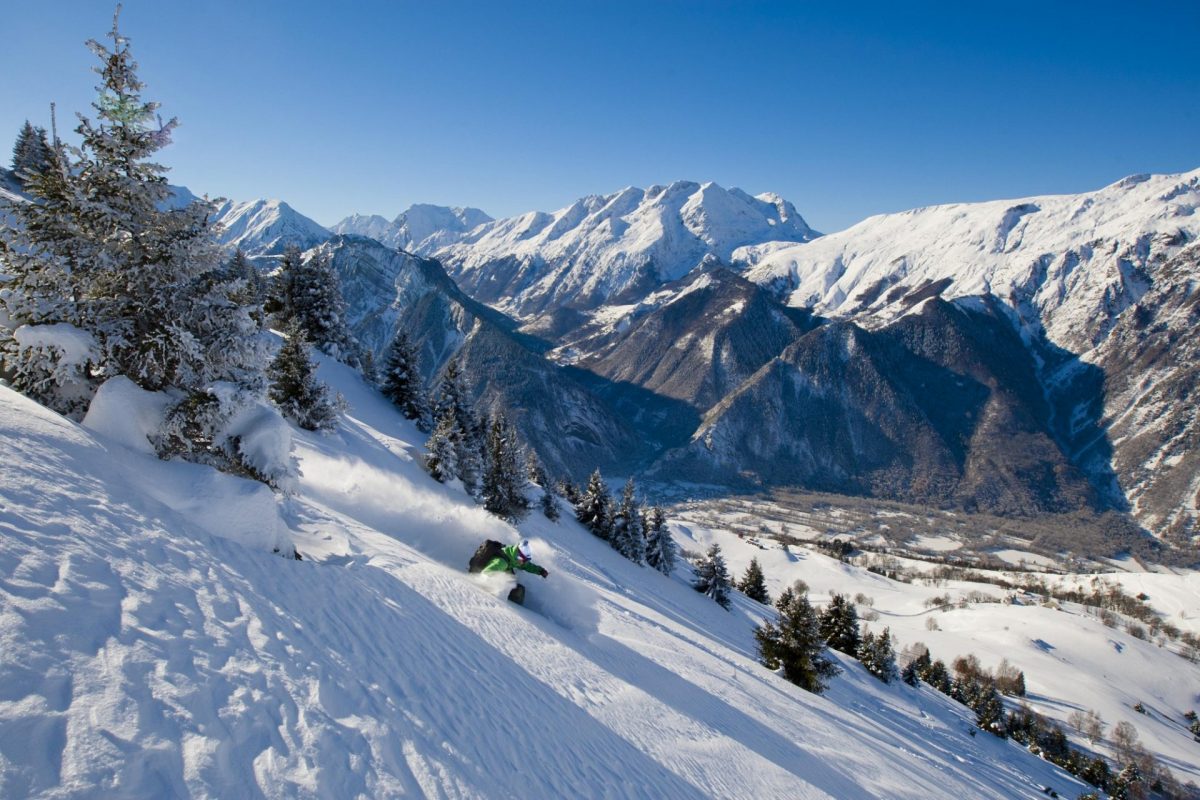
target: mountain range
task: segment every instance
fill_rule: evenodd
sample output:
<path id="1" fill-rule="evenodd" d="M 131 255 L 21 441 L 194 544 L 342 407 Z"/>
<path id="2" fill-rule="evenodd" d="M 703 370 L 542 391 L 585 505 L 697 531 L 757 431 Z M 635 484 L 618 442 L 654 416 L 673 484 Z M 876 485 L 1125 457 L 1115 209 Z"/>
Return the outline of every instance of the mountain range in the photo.
<path id="1" fill-rule="evenodd" d="M 415 206 L 390 223 L 380 217 L 351 217 L 325 233 L 285 205 L 256 204 L 257 223 L 223 213 L 249 252 L 266 254 L 279 247 L 279 231 L 295 229 L 301 246 L 332 246 L 355 317 L 356 332 L 378 357 L 399 324 L 421 341 L 430 381 L 456 350 L 485 353 L 466 369 L 484 403 L 514 409 L 521 432 L 552 469 L 580 477 L 597 465 L 609 472 L 747 490 L 798 487 L 1012 515 L 1128 511 L 1151 532 L 1184 544 L 1197 534 L 1199 475 L 1193 454 L 1195 373 L 1174 343 L 1194 341 L 1195 240 L 1200 233 L 1200 171 L 1177 175 L 1135 176 L 1087 194 L 939 206 L 873 217 L 842 232 L 821 236 L 782 198 L 687 182 L 586 197 L 559 211 L 492 220 L 478 210 Z M 446 310 L 427 315 L 401 289 L 418 263 Z M 364 259 L 394 264 L 383 278 L 359 267 Z M 407 259 L 384 255 L 371 238 L 393 252 L 413 252 Z"/>

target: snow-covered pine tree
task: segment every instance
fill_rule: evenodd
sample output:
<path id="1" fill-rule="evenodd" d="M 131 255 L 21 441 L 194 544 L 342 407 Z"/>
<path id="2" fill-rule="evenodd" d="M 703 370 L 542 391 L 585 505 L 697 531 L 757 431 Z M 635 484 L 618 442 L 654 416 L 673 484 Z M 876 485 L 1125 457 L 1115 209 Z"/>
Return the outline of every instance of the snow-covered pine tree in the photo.
<path id="1" fill-rule="evenodd" d="M 885 628 L 882 633 L 876 635 L 867 630 L 863 634 L 857 656 L 867 671 L 883 682 L 890 683 L 898 677 L 898 673 L 895 661 L 895 655 L 889 628 Z"/>
<path id="2" fill-rule="evenodd" d="M 27 119 L 19 131 L 13 147 L 11 165 L 13 173 L 20 173 L 29 161 L 35 136 L 34 126 Z"/>
<path id="3" fill-rule="evenodd" d="M 611 542 L 612 546 L 626 558 L 638 564 L 643 564 L 645 557 L 645 538 L 642 522 L 642 513 L 635 496 L 636 489 L 633 478 L 629 478 L 624 487 L 621 500 L 613 516 Z"/>
<path id="4" fill-rule="evenodd" d="M 941 659 L 935 659 L 930 665 L 928 669 L 921 674 L 921 679 L 940 692 L 944 694 L 950 695 L 953 687 L 953 682 L 950 673 L 945 664 Z"/>
<path id="5" fill-rule="evenodd" d="M 528 481 L 543 487 L 548 486 L 548 480 L 539 458 L 534 450 L 529 449 L 526 454 L 525 466 L 526 476 Z"/>
<path id="6" fill-rule="evenodd" d="M 285 341 L 268 369 L 268 375 L 271 381 L 269 396 L 279 407 L 282 413 L 302 428 L 313 431 L 332 431 L 337 425 L 336 407 L 329 397 L 328 388 L 318 380 L 305 337 L 305 332 L 298 322 L 293 320 L 284 329 Z"/>
<path id="7" fill-rule="evenodd" d="M 704 558 L 696 567 L 696 580 L 693 584 L 695 590 L 711 598 L 728 611 L 730 604 L 729 592 L 731 587 L 729 574 L 722 554 L 719 545 L 714 543 L 707 552 Z"/>
<path id="8" fill-rule="evenodd" d="M 455 467 L 454 476 L 460 479 L 466 491 L 474 497 L 479 496 L 484 467 L 485 437 L 482 433 L 486 428 L 477 417 L 468 397 L 461 365 L 458 359 L 452 359 L 447 364 L 443 372 L 436 401 L 436 411 L 439 420 L 448 413 L 452 416 L 457 427 L 457 435 L 453 440 L 455 450 L 454 459 Z"/>
<path id="9" fill-rule="evenodd" d="M 527 481 L 520 465 L 520 445 L 515 432 L 503 413 L 499 413 L 491 420 L 487 440 L 487 456 L 482 484 L 482 492 L 485 509 L 514 523 L 520 522 L 527 515 L 529 504 L 525 492 Z"/>
<path id="10" fill-rule="evenodd" d="M 770 597 L 765 582 L 765 576 L 756 558 L 752 558 L 737 588 L 744 593 L 747 597 L 765 605 L 770 605 Z"/>
<path id="11" fill-rule="evenodd" d="M 591 475 L 587 486 L 575 507 L 577 520 L 596 536 L 607 541 L 611 541 L 611 520 L 610 516 L 611 499 L 598 467 Z"/>
<path id="12" fill-rule="evenodd" d="M 302 294 L 301 285 L 303 274 L 303 257 L 298 245 L 287 245 L 279 260 L 278 265 L 270 275 L 267 300 L 265 307 L 268 312 L 273 315 L 280 326 L 285 325 L 287 320 L 299 318 L 298 310 Z"/>
<path id="13" fill-rule="evenodd" d="M 857 657 L 861 643 L 859 619 L 854 605 L 846 595 L 834 593 L 828 605 L 820 615 L 821 633 L 830 648 Z"/>
<path id="14" fill-rule="evenodd" d="M 646 537 L 646 561 L 653 568 L 665 575 L 670 575 L 673 571 L 676 559 L 676 548 L 667 526 L 665 513 L 661 507 L 655 506 L 650 511 L 647 517 L 645 528 L 647 532 Z"/>
<path id="15" fill-rule="evenodd" d="M 45 128 L 34 127 L 27 119 L 19 132 L 13 149 L 12 170 L 24 185 L 33 174 L 45 172 L 51 165 L 52 153 Z"/>
<path id="16" fill-rule="evenodd" d="M 379 379 L 377 366 L 374 355 L 372 351 L 364 348 L 361 352 L 361 356 L 360 371 L 364 382 L 369 385 L 378 386 Z M 418 419 L 424 419 L 423 415 Z"/>
<path id="17" fill-rule="evenodd" d="M 542 493 L 539 502 L 543 514 L 549 521 L 556 522 L 560 517 L 560 513 L 557 500 L 552 490 L 549 486 L 543 486 Z"/>
<path id="18" fill-rule="evenodd" d="M 551 521 L 558 521 L 560 514 L 557 501 L 550 481 L 535 451 L 529 448 L 526 455 L 525 467 L 527 480 L 541 488 L 541 494 L 539 500 L 539 505 L 544 516 Z"/>
<path id="19" fill-rule="evenodd" d="M 229 278 L 244 280 L 244 287 L 236 299 L 250 310 L 251 315 L 261 326 L 265 321 L 264 305 L 267 301 L 267 282 L 242 249 L 237 248 L 224 269 Z"/>
<path id="20" fill-rule="evenodd" d="M 286 249 L 276 277 L 275 300 L 276 314 L 281 320 L 296 319 L 305 330 L 309 341 L 321 351 L 353 367 L 361 367 L 360 349 L 349 331 L 345 303 L 342 293 L 340 279 L 327 254 L 319 250 L 306 259 L 295 246 Z"/>
<path id="21" fill-rule="evenodd" d="M 305 284 L 303 288 L 306 294 L 303 323 L 314 346 L 343 363 L 356 368 L 361 367 L 360 349 L 348 326 L 347 308 L 342 292 L 340 278 L 327 254 L 318 249 L 304 264 Z"/>
<path id="22" fill-rule="evenodd" d="M 932 665 L 932 660 L 930 655 L 928 649 L 922 648 L 920 652 L 908 662 L 901 674 L 902 680 L 911 686 L 916 686 L 924 677 L 928 672 Z"/>
<path id="23" fill-rule="evenodd" d="M 146 390 L 177 389 L 189 403 L 218 382 L 224 386 L 222 408 L 232 411 L 240 391 L 249 394 L 261 386 L 262 341 L 253 319 L 236 298 L 236 283 L 220 275 L 219 249 L 208 221 L 212 204 L 197 201 L 182 209 L 172 205 L 164 167 L 148 160 L 169 142 L 177 121 L 156 122 L 157 103 L 144 101 L 128 39 L 120 34 L 114 15 L 111 49 L 93 40 L 87 44 L 101 62 L 95 121 L 80 115 L 80 147 L 69 148 L 56 141 L 50 148 L 48 169 L 28 176 L 27 188 L 35 202 L 15 204 L 9 211 L 17 224 L 0 229 L 0 270 L 9 276 L 0 310 L 0 354 L 13 385 L 63 413 L 81 415 L 100 381 L 123 374 Z M 197 432 L 196 449 L 207 451 L 216 428 Z M 227 413 L 203 415 L 208 426 L 219 426 Z"/>
<path id="24" fill-rule="evenodd" d="M 406 419 L 417 420 L 425 417 L 427 401 L 418 363 L 416 350 L 407 334 L 403 331 L 398 331 L 389 346 L 386 357 L 381 386 L 381 391 L 401 412 Z"/>
<path id="25" fill-rule="evenodd" d="M 15 389 L 59 412 L 80 420 L 104 374 L 100 344 L 91 325 L 84 326 L 88 314 L 87 266 L 93 262 L 102 244 L 81 230 L 82 197 L 62 147 L 52 151 L 52 168 L 31 177 L 25 188 L 36 202 L 7 205 L 3 208 L 17 224 L 0 224 L 0 272 L 8 274 L 0 299 L 0 369 Z"/>
<path id="26" fill-rule="evenodd" d="M 558 492 L 573 507 L 578 507 L 582 494 L 578 486 L 567 476 L 557 481 Z"/>
<path id="27" fill-rule="evenodd" d="M 920 681 L 919 676 L 919 671 L 915 659 L 906 665 L 901 672 L 900 676 L 902 681 L 908 685 L 914 687 L 918 685 Z"/>
<path id="28" fill-rule="evenodd" d="M 778 613 L 777 624 L 767 621 L 754 631 L 760 659 L 768 669 L 781 670 L 786 679 L 808 691 L 819 694 L 826 688 L 829 680 L 840 672 L 835 663 L 827 657 L 825 642 L 820 633 L 818 616 L 808 601 L 803 587 L 787 587 L 776 602 Z"/>
<path id="29" fill-rule="evenodd" d="M 426 444 L 428 453 L 426 464 L 432 477 L 439 482 L 445 482 L 455 477 L 457 466 L 456 460 L 457 444 L 460 434 L 456 419 L 452 411 L 445 411 L 440 416 Z"/>

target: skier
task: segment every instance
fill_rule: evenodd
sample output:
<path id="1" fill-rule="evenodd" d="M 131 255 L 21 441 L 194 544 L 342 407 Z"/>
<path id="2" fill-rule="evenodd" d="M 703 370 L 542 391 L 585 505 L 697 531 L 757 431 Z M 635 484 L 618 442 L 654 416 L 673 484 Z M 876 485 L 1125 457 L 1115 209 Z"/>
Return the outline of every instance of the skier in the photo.
<path id="1" fill-rule="evenodd" d="M 516 569 L 528 572 L 547 578 L 549 573 L 546 569 L 532 562 L 531 557 L 532 549 L 528 539 L 523 539 L 519 544 L 506 546 L 481 569 L 483 574 L 505 572 L 515 575 Z M 523 604 L 525 593 L 525 588 L 522 584 L 518 583 L 508 594 L 508 599 L 514 603 Z"/>

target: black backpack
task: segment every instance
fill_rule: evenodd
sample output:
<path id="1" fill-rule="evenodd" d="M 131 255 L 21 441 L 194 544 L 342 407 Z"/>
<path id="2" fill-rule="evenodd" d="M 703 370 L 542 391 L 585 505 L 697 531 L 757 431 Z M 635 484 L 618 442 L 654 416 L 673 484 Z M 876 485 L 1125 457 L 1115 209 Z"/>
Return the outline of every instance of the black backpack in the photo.
<path id="1" fill-rule="evenodd" d="M 493 540 L 486 540 L 476 551 L 469 561 L 469 573 L 476 573 L 480 572 L 495 558 L 502 556 L 504 545 L 500 542 Z"/>

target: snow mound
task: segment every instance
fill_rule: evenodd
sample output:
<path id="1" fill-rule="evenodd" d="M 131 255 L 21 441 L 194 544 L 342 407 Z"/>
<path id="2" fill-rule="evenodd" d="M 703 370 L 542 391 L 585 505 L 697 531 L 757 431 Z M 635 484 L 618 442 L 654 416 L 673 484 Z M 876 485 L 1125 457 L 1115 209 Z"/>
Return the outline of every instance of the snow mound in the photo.
<path id="1" fill-rule="evenodd" d="M 167 409 L 173 401 L 166 393 L 144 391 L 125 376 L 115 376 L 100 386 L 92 400 L 82 425 L 116 443 L 145 454 L 155 455 L 152 439 L 161 427 Z"/>

